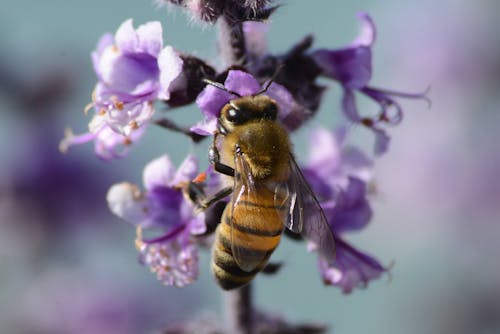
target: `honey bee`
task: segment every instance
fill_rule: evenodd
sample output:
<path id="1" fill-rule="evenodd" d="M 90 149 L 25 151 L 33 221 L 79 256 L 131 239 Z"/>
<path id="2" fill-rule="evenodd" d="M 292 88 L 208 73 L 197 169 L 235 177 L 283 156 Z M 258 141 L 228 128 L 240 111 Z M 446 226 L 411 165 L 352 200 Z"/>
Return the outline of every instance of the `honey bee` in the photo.
<path id="1" fill-rule="evenodd" d="M 220 223 L 216 229 L 215 241 L 212 250 L 211 268 L 217 282 L 225 290 L 235 289 L 248 284 L 266 265 L 271 255 L 278 245 L 285 227 L 295 233 L 300 234 L 316 246 L 320 254 L 330 262 L 334 261 L 335 251 L 334 238 L 321 207 L 299 168 L 292 153 L 292 146 L 287 131 L 277 120 L 278 104 L 268 96 L 263 94 L 269 85 L 256 95 L 242 96 L 226 89 L 220 84 L 208 81 L 207 82 L 236 96 L 222 108 L 212 146 L 209 152 L 209 159 L 215 170 L 225 175 L 229 185 L 203 204 L 205 208 L 217 201 L 231 194 L 231 199 L 224 209 Z"/>

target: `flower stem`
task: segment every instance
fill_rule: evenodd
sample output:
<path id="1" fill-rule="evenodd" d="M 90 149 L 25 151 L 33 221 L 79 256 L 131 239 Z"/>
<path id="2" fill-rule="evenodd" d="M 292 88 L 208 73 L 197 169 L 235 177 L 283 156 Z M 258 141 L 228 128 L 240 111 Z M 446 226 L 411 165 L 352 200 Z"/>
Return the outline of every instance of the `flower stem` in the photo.
<path id="1" fill-rule="evenodd" d="M 245 38 L 243 28 L 243 22 L 239 21 L 235 21 L 227 16 L 224 16 L 219 19 L 219 27 L 218 36 L 219 42 L 218 44 L 219 50 L 224 66 L 228 67 L 234 65 L 244 66 L 246 62 L 246 53 Z"/>
<path id="2" fill-rule="evenodd" d="M 162 118 L 155 121 L 153 122 L 157 125 L 166 129 L 176 132 L 181 133 L 191 138 L 191 139 L 194 143 L 198 143 L 199 142 L 205 138 L 205 136 L 202 136 L 195 133 L 186 128 L 182 127 L 178 125 L 172 121 L 166 118 Z"/>
<path id="3" fill-rule="evenodd" d="M 224 304 L 225 320 L 227 333 L 236 334 L 253 334 L 253 325 L 254 311 L 252 303 L 252 292 L 251 285 L 250 284 L 232 291 L 224 292 Z"/>

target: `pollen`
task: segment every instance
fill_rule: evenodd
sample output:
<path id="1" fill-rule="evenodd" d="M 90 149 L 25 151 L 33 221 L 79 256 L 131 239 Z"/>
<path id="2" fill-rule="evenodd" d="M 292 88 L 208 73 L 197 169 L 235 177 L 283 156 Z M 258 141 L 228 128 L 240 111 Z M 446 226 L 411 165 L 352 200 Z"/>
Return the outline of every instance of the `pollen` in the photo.
<path id="1" fill-rule="evenodd" d="M 207 178 L 207 176 L 206 172 L 200 172 L 192 181 L 193 183 L 197 183 L 197 184 L 205 182 Z"/>
<path id="2" fill-rule="evenodd" d="M 121 109 L 122 111 L 124 107 L 124 103 L 121 101 L 113 101 L 113 104 L 115 108 L 121 111 Z"/>

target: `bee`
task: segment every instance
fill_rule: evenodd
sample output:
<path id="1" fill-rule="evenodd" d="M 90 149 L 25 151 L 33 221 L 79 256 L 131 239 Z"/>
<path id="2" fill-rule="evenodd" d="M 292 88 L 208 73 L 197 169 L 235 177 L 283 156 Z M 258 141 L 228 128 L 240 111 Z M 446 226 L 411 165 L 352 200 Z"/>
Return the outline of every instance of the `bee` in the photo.
<path id="1" fill-rule="evenodd" d="M 334 261 L 335 251 L 335 244 L 333 236 L 321 207 L 299 168 L 292 153 L 292 146 L 287 131 L 277 120 L 278 104 L 267 95 L 263 95 L 270 83 L 258 94 L 243 96 L 228 90 L 222 84 L 208 81 L 206 82 L 235 96 L 221 110 L 212 145 L 209 151 L 209 159 L 216 171 L 224 174 L 229 185 L 203 204 L 205 208 L 225 197 L 231 195 L 217 227 L 212 252 L 211 268 L 217 282 L 225 290 L 235 289 L 247 284 L 266 266 L 271 255 L 278 245 L 285 228 L 304 237 L 315 245 L 323 256 L 330 262 Z"/>

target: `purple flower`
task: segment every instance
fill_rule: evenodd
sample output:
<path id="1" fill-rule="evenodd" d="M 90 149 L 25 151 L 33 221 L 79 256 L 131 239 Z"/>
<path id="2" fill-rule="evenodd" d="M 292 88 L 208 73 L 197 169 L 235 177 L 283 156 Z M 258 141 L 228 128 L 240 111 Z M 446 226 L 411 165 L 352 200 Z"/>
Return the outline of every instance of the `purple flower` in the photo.
<path id="1" fill-rule="evenodd" d="M 183 191 L 191 180 L 197 175 L 197 163 L 194 156 L 188 156 L 176 171 L 168 156 L 164 155 L 148 164 L 144 169 L 143 180 L 146 191 L 140 191 L 138 187 L 129 183 L 119 183 L 111 187 L 107 196 L 108 205 L 114 214 L 136 226 L 138 230 L 136 245 L 141 255 L 141 262 L 147 265 L 163 283 L 168 285 L 183 286 L 194 281 L 198 274 L 198 255 L 194 240 L 192 236 L 204 233 L 206 229 L 204 213 L 196 214 L 193 203 L 188 198 Z M 162 233 L 159 237 L 148 239 L 142 237 L 142 229 L 153 229 Z"/>
<path id="2" fill-rule="evenodd" d="M 367 183 L 371 180 L 373 163 L 360 151 L 355 148 L 345 147 L 344 142 L 346 134 L 345 129 L 332 133 L 324 129 L 316 129 L 313 133 L 311 140 L 311 151 L 309 164 L 302 170 L 321 204 L 336 240 L 337 250 L 336 260 L 333 264 L 329 264 L 323 259 L 319 258 L 319 269 L 325 283 L 338 286 L 346 293 L 350 292 L 354 287 L 365 286 L 370 280 L 378 277 L 387 270 L 381 264 L 371 257 L 355 249 L 341 238 L 342 234 L 349 231 L 359 231 L 368 224 L 372 216 L 372 211 L 367 198 Z"/>
<path id="3" fill-rule="evenodd" d="M 65 132 L 65 135 L 59 145 L 60 151 L 64 153 L 72 146 L 87 143 L 92 141 L 94 142 L 95 152 L 99 158 L 107 161 L 124 157 L 128 152 L 131 145 L 139 140 L 146 130 L 146 125 L 134 131 L 128 136 L 120 134 L 112 130 L 106 122 L 103 116 L 95 115 L 94 116 L 89 124 L 89 132 L 78 135 L 75 135 L 69 127 Z"/>
<path id="4" fill-rule="evenodd" d="M 114 131 L 128 136 L 135 130 L 148 123 L 155 110 L 152 104 L 157 99 L 168 100 L 170 96 L 170 85 L 182 71 L 183 61 L 170 46 L 163 48 L 162 29 L 160 22 L 149 22 L 134 29 L 131 18 L 122 23 L 115 35 L 105 34 L 100 40 L 96 49 L 92 54 L 92 61 L 98 80 L 92 99 L 92 104 L 97 114 L 104 116 L 107 124 Z"/>
<path id="5" fill-rule="evenodd" d="M 196 101 L 204 116 L 204 120 L 191 128 L 191 130 L 201 135 L 212 135 L 216 129 L 217 119 L 223 106 L 233 99 L 238 97 L 211 85 L 207 85 L 205 89 L 200 93 Z M 278 119 L 290 130 L 298 127 L 293 121 L 300 117 L 305 111 L 294 99 L 292 95 L 282 86 L 276 83 L 272 83 L 264 94 L 269 96 L 277 102 L 279 106 Z M 230 70 L 224 83 L 225 88 L 229 91 L 233 91 L 241 96 L 248 96 L 256 94 L 262 90 L 262 86 L 259 83 L 251 74 L 237 70 Z"/>
<path id="6" fill-rule="evenodd" d="M 325 284 L 338 286 L 342 289 L 343 293 L 350 293 L 355 288 L 365 288 L 368 284 L 370 280 L 377 278 L 389 269 L 380 264 L 376 259 L 356 249 L 340 238 L 336 237 L 336 260 L 334 266 L 330 265 L 320 257 L 318 261 L 318 266 Z"/>
<path id="7" fill-rule="evenodd" d="M 385 125 L 396 125 L 400 123 L 403 117 L 402 106 L 394 99 L 398 97 L 423 99 L 430 103 L 426 96 L 427 92 L 412 94 L 386 90 L 375 88 L 368 85 L 372 75 L 372 48 L 376 35 L 375 25 L 369 15 L 365 13 L 358 13 L 362 23 L 360 34 L 348 47 L 334 50 L 321 49 L 312 53 L 313 58 L 322 70 L 324 75 L 339 82 L 344 87 L 344 95 L 342 99 L 342 108 L 345 115 L 350 121 L 361 124 L 371 129 L 376 134 L 374 151 L 377 156 L 386 153 L 390 139 L 385 130 Z M 354 91 L 358 91 L 378 103 L 382 109 L 375 118 L 364 117 L 360 115 L 357 109 L 354 95 Z"/>

